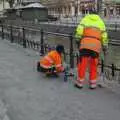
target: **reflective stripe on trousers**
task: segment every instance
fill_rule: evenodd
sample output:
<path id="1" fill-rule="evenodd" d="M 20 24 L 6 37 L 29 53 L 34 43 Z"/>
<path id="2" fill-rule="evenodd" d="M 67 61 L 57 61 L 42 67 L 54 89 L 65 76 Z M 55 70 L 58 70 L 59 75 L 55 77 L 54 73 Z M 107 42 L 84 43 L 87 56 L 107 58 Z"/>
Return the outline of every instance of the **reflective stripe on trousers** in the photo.
<path id="1" fill-rule="evenodd" d="M 41 68 L 42 67 L 46 69 L 49 69 L 53 67 L 54 66 L 49 66 L 41 64 Z"/>

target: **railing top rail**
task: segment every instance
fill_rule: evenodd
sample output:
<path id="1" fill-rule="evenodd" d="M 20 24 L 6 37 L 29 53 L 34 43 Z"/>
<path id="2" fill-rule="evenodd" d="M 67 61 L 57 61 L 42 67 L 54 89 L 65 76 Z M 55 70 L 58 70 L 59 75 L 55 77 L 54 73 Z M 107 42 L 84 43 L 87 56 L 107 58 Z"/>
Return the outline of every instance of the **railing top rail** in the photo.
<path id="1" fill-rule="evenodd" d="M 49 34 L 61 36 L 68 37 L 72 36 L 72 33 L 71 35 L 69 34 L 55 33 L 53 32 L 46 32 L 46 31 L 43 33 Z"/>
<path id="2" fill-rule="evenodd" d="M 120 43 L 117 43 L 109 42 L 110 45 L 116 46 L 120 46 Z"/>
<path id="3" fill-rule="evenodd" d="M 105 68 L 109 68 L 112 69 L 112 65 L 104 65 Z M 119 71 L 120 71 L 120 68 L 118 68 L 115 66 L 114 65 L 114 70 Z M 100 62 L 99 65 L 101 65 Z"/>
<path id="4" fill-rule="evenodd" d="M 29 30 L 39 32 L 42 30 L 39 28 L 33 28 L 22 26 L 23 27 L 13 25 L 0 24 L 1 25 L 3 25 L 11 27 L 12 26 L 13 28 L 20 29 L 24 28 L 25 30 Z M 44 33 L 49 34 L 61 36 L 68 37 L 72 36 L 73 38 L 74 40 L 75 38 L 72 33 L 70 34 L 59 33 L 55 32 L 57 33 L 48 31 L 43 31 Z M 120 40 L 111 39 L 110 40 L 109 44 L 113 45 L 120 46 L 120 43 L 114 43 L 119 41 Z"/>
<path id="5" fill-rule="evenodd" d="M 49 34 L 61 36 L 68 37 L 72 36 L 72 33 L 71 35 L 69 34 L 58 33 L 46 31 L 44 31 L 44 33 Z M 39 32 L 42 30 L 40 29 L 39 29 L 35 28 L 37 29 L 33 28 L 25 27 L 21 27 L 13 25 L 12 26 L 14 28 L 20 29 L 24 28 L 25 30 L 29 30 Z M 11 27 L 11 25 L 5 25 L 10 27 Z"/>

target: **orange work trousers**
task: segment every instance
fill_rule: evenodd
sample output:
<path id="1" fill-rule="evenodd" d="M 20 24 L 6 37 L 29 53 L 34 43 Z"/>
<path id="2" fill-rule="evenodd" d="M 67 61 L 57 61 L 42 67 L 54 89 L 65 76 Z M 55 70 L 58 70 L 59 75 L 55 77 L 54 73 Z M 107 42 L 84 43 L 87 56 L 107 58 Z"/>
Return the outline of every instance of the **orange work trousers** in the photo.
<path id="1" fill-rule="evenodd" d="M 97 71 L 98 61 L 98 57 L 94 57 L 96 58 L 89 56 L 82 56 L 81 55 L 80 60 L 77 66 L 78 74 L 78 80 L 80 83 L 84 83 L 83 82 L 85 78 L 86 69 L 88 68 L 88 64 L 89 66 L 89 78 L 90 82 L 89 80 L 90 84 L 96 84 L 97 76 Z"/>

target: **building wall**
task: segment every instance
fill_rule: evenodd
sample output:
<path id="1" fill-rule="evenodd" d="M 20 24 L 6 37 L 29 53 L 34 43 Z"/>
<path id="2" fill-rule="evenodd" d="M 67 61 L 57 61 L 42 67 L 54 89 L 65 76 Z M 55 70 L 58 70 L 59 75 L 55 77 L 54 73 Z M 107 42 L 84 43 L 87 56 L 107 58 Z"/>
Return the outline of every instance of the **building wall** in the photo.
<path id="1" fill-rule="evenodd" d="M 120 14 L 120 3 L 116 3 L 112 1 L 114 0 L 66 0 L 68 1 L 67 4 L 64 4 L 58 7 L 59 6 L 54 4 L 56 4 L 56 2 L 52 2 L 50 5 L 50 3 L 45 5 L 49 7 L 48 8 L 49 14 L 59 17 L 67 17 L 67 16 L 69 17 L 78 15 L 78 16 L 80 15 L 89 13 L 89 12 L 91 8 L 95 8 L 99 13 L 102 16 L 110 18 L 108 17 L 114 17 L 118 16 L 119 18 Z"/>
<path id="2" fill-rule="evenodd" d="M 82 14 L 86 14 L 90 12 L 90 10 L 94 8 L 95 9 L 97 9 L 97 1 L 95 0 L 81 0 L 81 5 L 80 3 Z"/>
<path id="3" fill-rule="evenodd" d="M 65 17 L 78 16 L 80 15 L 89 13 L 89 10 L 94 7 L 95 8 L 97 9 L 97 4 L 98 0 L 66 0 L 67 2 L 61 5 L 56 5 L 59 3 L 54 2 L 46 4 L 47 7 L 48 5 L 48 10 L 50 15 L 53 15 L 59 17 L 57 16 Z"/>
<path id="4" fill-rule="evenodd" d="M 75 16 L 76 14 L 80 14 L 79 8 L 80 0 L 67 0 L 67 2 L 61 3 L 61 5 L 59 5 L 59 4 L 54 2 L 53 4 L 53 2 L 48 5 L 47 3 L 46 6 L 48 6 L 48 10 L 50 15 L 53 15 L 59 17 L 57 16 L 62 17 L 66 17 Z"/>
<path id="5" fill-rule="evenodd" d="M 0 11 L 4 10 L 3 9 L 3 5 L 4 7 L 4 9 L 10 8 L 9 5 L 9 3 L 8 2 L 4 2 L 4 6 L 2 1 L 0 4 Z"/>
<path id="6" fill-rule="evenodd" d="M 48 7 L 49 14 L 51 15 L 58 16 L 56 17 L 61 16 L 65 16 L 63 17 L 68 16 L 69 16 L 71 11 L 71 3 L 66 4 L 62 5 L 58 5 L 57 3 L 51 3 Z M 47 6 L 47 5 L 46 4 L 46 6 Z"/>
<path id="7" fill-rule="evenodd" d="M 31 8 L 29 9 L 24 9 L 22 10 L 22 14 L 21 15 L 22 19 L 27 20 L 37 21 L 38 20 L 39 21 L 43 21 L 47 20 L 48 17 L 48 13 L 47 9 L 39 9 L 35 8 Z"/>
<path id="8" fill-rule="evenodd" d="M 7 15 L 7 19 L 11 20 L 15 20 L 17 18 L 16 11 L 15 9 L 6 9 L 8 10 L 4 13 L 5 15 L 6 17 Z"/>
<path id="9" fill-rule="evenodd" d="M 112 0 L 104 0 L 104 7 L 103 8 L 104 12 L 103 13 L 104 17 L 108 18 L 119 17 L 120 17 L 120 2 L 118 3 L 119 2 L 116 3 L 112 1 L 114 0 L 110 1 Z"/>

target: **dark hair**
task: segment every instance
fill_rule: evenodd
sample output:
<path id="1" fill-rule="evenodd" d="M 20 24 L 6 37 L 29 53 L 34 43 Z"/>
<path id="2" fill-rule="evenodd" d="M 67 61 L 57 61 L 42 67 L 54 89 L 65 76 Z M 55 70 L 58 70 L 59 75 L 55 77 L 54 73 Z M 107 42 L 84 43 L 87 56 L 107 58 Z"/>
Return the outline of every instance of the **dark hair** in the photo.
<path id="1" fill-rule="evenodd" d="M 57 45 L 56 47 L 56 51 L 60 53 L 64 53 L 64 46 L 62 45 Z"/>

